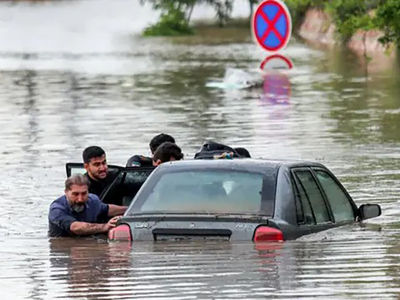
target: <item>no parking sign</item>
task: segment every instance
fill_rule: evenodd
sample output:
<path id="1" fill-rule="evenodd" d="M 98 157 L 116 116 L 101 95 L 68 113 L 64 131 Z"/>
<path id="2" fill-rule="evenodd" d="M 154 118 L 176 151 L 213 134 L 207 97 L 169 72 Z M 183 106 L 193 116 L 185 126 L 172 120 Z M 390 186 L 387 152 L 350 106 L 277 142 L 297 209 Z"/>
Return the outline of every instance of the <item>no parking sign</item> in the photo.
<path id="1" fill-rule="evenodd" d="M 289 11 L 284 3 L 278 0 L 264 0 L 257 8 L 253 16 L 252 26 L 253 34 L 259 45 L 268 51 L 279 51 L 285 47 L 290 39 L 291 35 L 291 17 Z"/>

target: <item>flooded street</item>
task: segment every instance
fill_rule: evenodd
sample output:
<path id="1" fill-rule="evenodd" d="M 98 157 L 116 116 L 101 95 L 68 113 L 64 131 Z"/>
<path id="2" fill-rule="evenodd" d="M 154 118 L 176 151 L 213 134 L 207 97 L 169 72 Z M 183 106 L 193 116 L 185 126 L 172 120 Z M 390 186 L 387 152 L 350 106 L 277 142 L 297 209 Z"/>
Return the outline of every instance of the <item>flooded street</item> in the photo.
<path id="1" fill-rule="evenodd" d="M 157 13 L 133 0 L 29 2 L 0 2 L 0 153 L 3 160 L 0 185 L 0 200 L 3 208 L 0 212 L 0 288 L 6 299 L 116 299 L 120 298 L 219 299 L 279 298 L 292 299 L 317 297 L 335 299 L 368 297 L 372 299 L 399 299 L 400 213 L 400 81 L 397 67 L 381 71 L 369 71 L 357 57 L 345 50 L 322 50 L 311 47 L 295 37 L 283 53 L 293 61 L 295 69 L 282 73 L 281 81 L 291 84 L 282 102 L 264 92 L 262 86 L 242 90 L 232 86 L 232 74 L 253 74 L 267 55 L 253 43 L 248 28 L 220 29 L 201 28 L 195 36 L 175 38 L 142 38 L 139 31 L 157 19 Z M 173 135 L 189 160 L 207 138 L 231 145 L 247 147 L 253 157 L 303 159 L 322 162 L 340 179 L 358 205 L 369 202 L 381 204 L 383 215 L 362 224 L 342 227 L 278 244 L 258 246 L 252 243 L 213 242 L 110 244 L 100 239 L 48 239 L 47 234 L 47 216 L 50 203 L 63 193 L 66 161 L 81 162 L 81 152 L 88 145 L 100 145 L 106 150 L 109 163 L 123 166 L 132 154 L 149 154 L 148 141 L 160 131 Z M 194 17 L 213 16 L 213 12 L 201 7 Z M 247 15 L 239 6 L 235 13 Z"/>

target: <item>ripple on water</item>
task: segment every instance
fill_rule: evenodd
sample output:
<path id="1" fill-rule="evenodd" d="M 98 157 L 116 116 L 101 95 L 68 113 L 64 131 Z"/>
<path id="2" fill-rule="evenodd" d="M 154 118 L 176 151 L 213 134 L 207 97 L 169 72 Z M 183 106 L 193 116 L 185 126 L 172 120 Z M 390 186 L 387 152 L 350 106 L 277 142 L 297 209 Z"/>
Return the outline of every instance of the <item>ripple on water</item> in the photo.
<path id="1" fill-rule="evenodd" d="M 250 73 L 256 71 L 265 54 L 250 42 L 248 29 L 202 29 L 205 35 L 172 39 L 145 39 L 136 34 L 156 15 L 150 9 L 133 2 L 99 0 L 34 4 L 0 4 L 0 38 L 8 43 L 0 44 L 0 151 L 2 158 L 0 229 L 0 285 L 2 294 L 11 299 L 91 298 L 95 299 L 138 298 L 204 299 L 303 298 L 357 299 L 361 297 L 397 299 L 399 292 L 399 210 L 398 205 L 400 156 L 398 152 L 399 79 L 390 72 L 366 76 L 357 59 L 350 54 L 314 50 L 295 39 L 285 51 L 296 67 L 285 74 L 289 93 L 280 98 L 271 92 L 264 94 L 261 88 L 235 90 L 206 87 L 208 82 L 223 82 L 227 69 L 235 69 Z M 191 158 L 205 139 L 211 139 L 235 146 L 246 146 L 254 157 L 308 159 L 323 162 L 341 179 L 358 205 L 368 202 L 379 203 L 383 209 L 383 217 L 303 237 L 296 241 L 264 245 L 219 242 L 110 244 L 101 239 L 47 239 L 47 213 L 50 202 L 62 194 L 65 175 L 64 163 L 68 161 L 80 162 L 82 149 L 93 144 L 104 146 L 109 163 L 123 165 L 132 154 L 149 154 L 148 142 L 158 132 L 172 133 L 185 153 L 185 158 Z"/>

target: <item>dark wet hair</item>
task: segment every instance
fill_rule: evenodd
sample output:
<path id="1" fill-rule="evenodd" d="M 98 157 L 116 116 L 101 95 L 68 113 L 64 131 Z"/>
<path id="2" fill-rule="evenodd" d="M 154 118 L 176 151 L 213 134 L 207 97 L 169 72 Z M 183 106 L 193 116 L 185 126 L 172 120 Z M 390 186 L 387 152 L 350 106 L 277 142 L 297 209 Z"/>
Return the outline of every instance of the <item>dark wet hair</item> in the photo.
<path id="1" fill-rule="evenodd" d="M 156 153 L 155 152 L 159 146 L 165 142 L 168 142 L 175 143 L 175 139 L 171 136 L 167 134 L 162 133 L 153 137 L 149 144 L 151 152 L 154 153 Z"/>
<path id="2" fill-rule="evenodd" d="M 81 185 L 79 186 L 85 185 L 89 187 L 89 181 L 87 177 L 87 176 L 80 174 L 75 174 L 66 179 L 65 184 L 65 190 L 70 190 L 72 185 Z"/>
<path id="3" fill-rule="evenodd" d="M 180 148 L 176 144 L 169 142 L 164 142 L 158 147 L 153 156 L 153 161 L 161 160 L 161 162 L 165 162 L 170 161 L 170 158 L 173 157 L 177 160 L 181 160 L 183 157 L 183 155 Z"/>
<path id="4" fill-rule="evenodd" d="M 95 146 L 90 146 L 85 149 L 84 150 L 82 154 L 84 164 L 85 163 L 89 163 L 91 158 L 98 157 L 100 157 L 105 154 L 105 152 L 101 147 Z"/>
<path id="5" fill-rule="evenodd" d="M 249 152 L 246 148 L 240 147 L 236 147 L 238 148 L 234 148 L 234 149 L 240 156 L 241 157 L 247 158 L 251 158 L 251 156 Z"/>

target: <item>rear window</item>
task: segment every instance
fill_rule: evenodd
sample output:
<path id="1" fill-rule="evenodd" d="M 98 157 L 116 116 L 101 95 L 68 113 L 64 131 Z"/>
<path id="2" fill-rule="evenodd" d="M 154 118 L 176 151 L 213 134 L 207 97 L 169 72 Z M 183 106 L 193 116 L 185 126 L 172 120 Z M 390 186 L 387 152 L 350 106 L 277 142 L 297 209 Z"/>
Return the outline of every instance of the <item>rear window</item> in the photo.
<path id="1" fill-rule="evenodd" d="M 213 171 L 185 171 L 169 173 L 165 173 L 159 177 L 155 184 L 151 187 L 147 186 L 138 196 L 128 214 L 141 213 L 155 213 L 159 212 L 174 213 L 233 213 L 237 214 L 248 213 L 259 213 L 261 209 L 264 174 L 235 171 Z M 274 186 L 274 182 L 266 185 L 270 186 Z"/>

